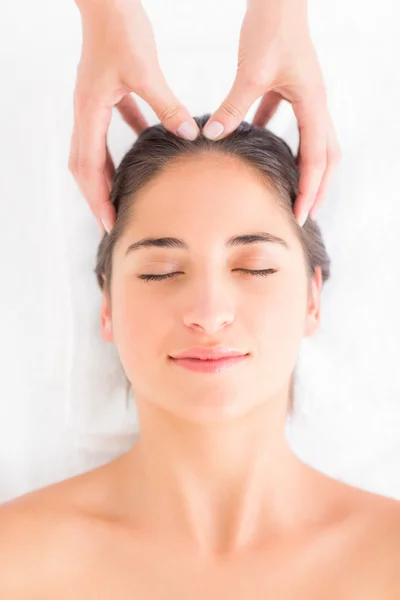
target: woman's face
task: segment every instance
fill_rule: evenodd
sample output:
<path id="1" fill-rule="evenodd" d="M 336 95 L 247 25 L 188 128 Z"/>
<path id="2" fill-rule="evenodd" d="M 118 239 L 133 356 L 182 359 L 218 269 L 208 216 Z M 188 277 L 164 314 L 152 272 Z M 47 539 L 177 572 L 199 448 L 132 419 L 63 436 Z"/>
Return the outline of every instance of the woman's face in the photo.
<path id="1" fill-rule="evenodd" d="M 302 337 L 312 335 L 319 325 L 320 269 L 309 282 L 302 248 L 289 217 L 279 206 L 274 192 L 268 190 L 249 168 L 236 158 L 222 155 L 206 155 L 180 159 L 142 189 L 134 204 L 134 218 L 114 249 L 111 284 L 112 314 L 104 292 L 101 322 L 103 339 L 115 343 L 125 372 L 132 385 L 136 402 L 148 402 L 185 419 L 211 421 L 243 414 L 262 402 L 269 402 L 287 386 L 298 356 Z M 238 349 L 251 355 L 228 370 L 211 374 L 192 372 L 176 365 L 169 357 L 191 347 L 221 345 Z M 129 246 L 146 237 L 158 238 L 171 237 L 181 239 L 189 249 L 150 246 L 126 252 Z M 259 243 L 227 245 L 229 238 L 263 232 L 280 238 L 286 243 Z M 145 281 L 141 276 L 145 274 L 162 275 L 178 272 L 165 280 Z M 276 269 L 267 276 L 252 275 L 243 270 Z"/>

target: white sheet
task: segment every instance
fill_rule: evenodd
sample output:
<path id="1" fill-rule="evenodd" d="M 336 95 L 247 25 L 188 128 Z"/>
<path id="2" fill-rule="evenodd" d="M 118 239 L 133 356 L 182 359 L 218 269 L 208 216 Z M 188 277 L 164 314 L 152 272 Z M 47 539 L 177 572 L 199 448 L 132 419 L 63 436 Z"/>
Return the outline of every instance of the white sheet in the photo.
<path id="1" fill-rule="evenodd" d="M 100 296 L 93 271 L 100 231 L 67 168 L 72 121 L 72 98 L 81 39 L 79 14 L 73 0 L 25 2 L 8 4 L 0 37 L 2 87 L 0 125 L 2 134 L 1 169 L 2 220 L 0 241 L 2 322 L 1 335 L 2 390 L 0 404 L 0 501 L 100 465 L 129 448 L 137 431 L 136 411 L 132 399 L 126 404 L 122 373 L 114 347 L 100 340 Z M 398 254 L 400 249 L 398 187 L 400 90 L 396 57 L 400 55 L 394 0 L 324 3 L 314 0 L 309 4 L 310 26 L 324 72 L 332 113 L 342 147 L 344 157 L 318 217 L 332 261 L 332 276 L 323 293 L 322 327 L 318 335 L 303 342 L 295 391 L 297 409 L 294 421 L 288 424 L 288 437 L 295 451 L 312 465 L 338 478 L 385 495 L 400 498 L 400 378 L 398 364 L 400 330 Z M 194 115 L 214 111 L 229 89 L 235 73 L 238 36 L 245 2 L 233 0 L 193 2 L 145 0 L 144 4 L 153 23 L 162 67 L 173 89 Z M 135 138 L 115 110 L 109 134 L 110 149 L 117 163 Z M 288 104 L 279 111 L 270 128 L 295 146 L 298 133 Z M 152 125 L 158 121 L 151 109 L 138 99 Z M 257 108 L 257 102 L 246 117 L 249 121 Z"/>

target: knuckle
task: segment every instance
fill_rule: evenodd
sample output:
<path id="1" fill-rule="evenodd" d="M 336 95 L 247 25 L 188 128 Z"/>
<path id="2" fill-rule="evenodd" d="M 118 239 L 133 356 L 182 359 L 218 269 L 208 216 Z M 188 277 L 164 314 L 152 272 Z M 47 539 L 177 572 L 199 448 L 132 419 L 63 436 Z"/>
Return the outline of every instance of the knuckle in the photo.
<path id="1" fill-rule="evenodd" d="M 95 165 L 90 158 L 84 156 L 80 156 L 77 162 L 76 171 L 82 178 L 88 178 L 98 171 Z"/>
<path id="2" fill-rule="evenodd" d="M 161 121 L 167 121 L 175 119 L 179 114 L 181 111 L 181 107 L 178 105 L 168 105 L 164 107 L 164 108 L 160 110 L 160 114 L 159 116 Z"/>
<path id="3" fill-rule="evenodd" d="M 244 116 L 239 108 L 229 102 L 225 101 L 221 104 L 221 112 L 230 117 L 232 117 L 238 121 L 242 121 L 244 118 Z"/>
<path id="4" fill-rule="evenodd" d="M 145 93 L 150 88 L 154 79 L 151 72 L 147 69 L 141 69 L 140 72 L 135 79 L 132 87 L 138 94 Z"/>
<path id="5" fill-rule="evenodd" d="M 76 172 L 76 162 L 70 159 L 68 161 L 68 169 L 74 176 Z"/>
<path id="6" fill-rule="evenodd" d="M 328 112 L 328 101 L 327 92 L 325 86 L 323 82 L 320 82 L 319 84 L 315 86 L 315 88 L 313 92 L 313 96 L 317 99 L 322 109 Z"/>
<path id="7" fill-rule="evenodd" d="M 85 95 L 80 95 L 75 98 L 74 103 L 74 109 L 78 120 L 87 112 L 89 105 L 89 97 Z"/>
<path id="8" fill-rule="evenodd" d="M 75 175 L 77 168 L 76 170 L 77 164 L 77 158 L 76 151 L 75 151 L 71 149 L 69 154 L 68 161 L 68 168 L 70 172 L 74 175 Z"/>
<path id="9" fill-rule="evenodd" d="M 335 164 L 339 163 L 341 161 L 342 157 L 342 151 L 340 147 L 337 147 L 331 152 L 330 157 L 330 161 Z"/>
<path id="10" fill-rule="evenodd" d="M 321 171 L 325 170 L 327 164 L 326 157 L 327 156 L 315 155 L 304 159 L 303 164 L 305 166 L 317 171 Z"/>
<path id="11" fill-rule="evenodd" d="M 101 104 L 101 99 L 104 95 L 103 88 L 99 85 L 93 85 L 90 89 L 80 90 L 76 91 L 73 102 L 74 108 L 75 113 L 78 119 L 91 112 L 93 110 Z"/>
<path id="12" fill-rule="evenodd" d="M 247 88 L 253 89 L 257 89 L 261 87 L 262 87 L 262 82 L 260 76 L 257 74 L 247 73 L 244 79 L 244 83 Z"/>
<path id="13" fill-rule="evenodd" d="M 318 104 L 321 110 L 328 112 L 328 100 L 326 87 L 323 78 L 318 75 L 313 77 L 311 76 L 309 81 L 309 85 L 303 88 L 302 94 L 308 97 L 309 99 L 314 101 L 314 104 Z"/>
<path id="14" fill-rule="evenodd" d="M 261 65 L 257 68 L 247 69 L 240 73 L 240 77 L 244 86 L 251 89 L 263 91 L 265 87 L 268 79 L 266 69 Z"/>

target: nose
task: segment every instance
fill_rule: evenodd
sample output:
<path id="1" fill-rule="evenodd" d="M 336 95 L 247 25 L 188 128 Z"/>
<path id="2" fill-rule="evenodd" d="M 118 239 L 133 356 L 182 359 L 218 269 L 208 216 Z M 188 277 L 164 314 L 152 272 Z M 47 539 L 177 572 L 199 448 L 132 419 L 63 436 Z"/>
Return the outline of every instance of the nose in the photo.
<path id="1" fill-rule="evenodd" d="M 221 276 L 217 277 L 215 276 L 212 281 L 204 279 L 192 290 L 188 308 L 184 312 L 183 319 L 186 326 L 209 335 L 213 335 L 221 329 L 230 324 L 234 319 L 233 297 L 229 290 L 227 285 L 223 282 Z"/>

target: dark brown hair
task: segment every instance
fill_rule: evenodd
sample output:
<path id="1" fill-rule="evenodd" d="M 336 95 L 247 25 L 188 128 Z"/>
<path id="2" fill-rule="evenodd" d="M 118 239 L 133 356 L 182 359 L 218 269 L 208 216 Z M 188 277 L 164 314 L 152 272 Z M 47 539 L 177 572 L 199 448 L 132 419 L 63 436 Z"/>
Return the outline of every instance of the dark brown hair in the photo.
<path id="1" fill-rule="evenodd" d="M 294 219 L 293 208 L 298 193 L 299 173 L 296 159 L 287 143 L 265 128 L 243 121 L 235 131 L 220 141 L 209 141 L 201 132 L 210 115 L 194 117 L 201 131 L 195 141 L 187 141 L 171 133 L 161 124 L 149 127 L 142 131 L 117 168 L 113 181 L 110 199 L 116 210 L 116 223 L 109 234 L 105 233 L 97 252 L 97 261 L 95 271 L 100 288 L 105 290 L 111 303 L 111 286 L 113 249 L 134 216 L 135 197 L 144 185 L 153 179 L 176 160 L 184 157 L 216 153 L 234 156 L 250 168 L 268 188 L 275 190 L 278 204 L 288 215 L 292 222 L 302 246 L 306 261 L 308 276 L 312 277 L 317 266 L 321 268 L 323 283 L 330 277 L 330 263 L 318 224 L 309 217 L 302 228 Z M 293 409 L 293 379 L 292 377 L 289 412 Z"/>

